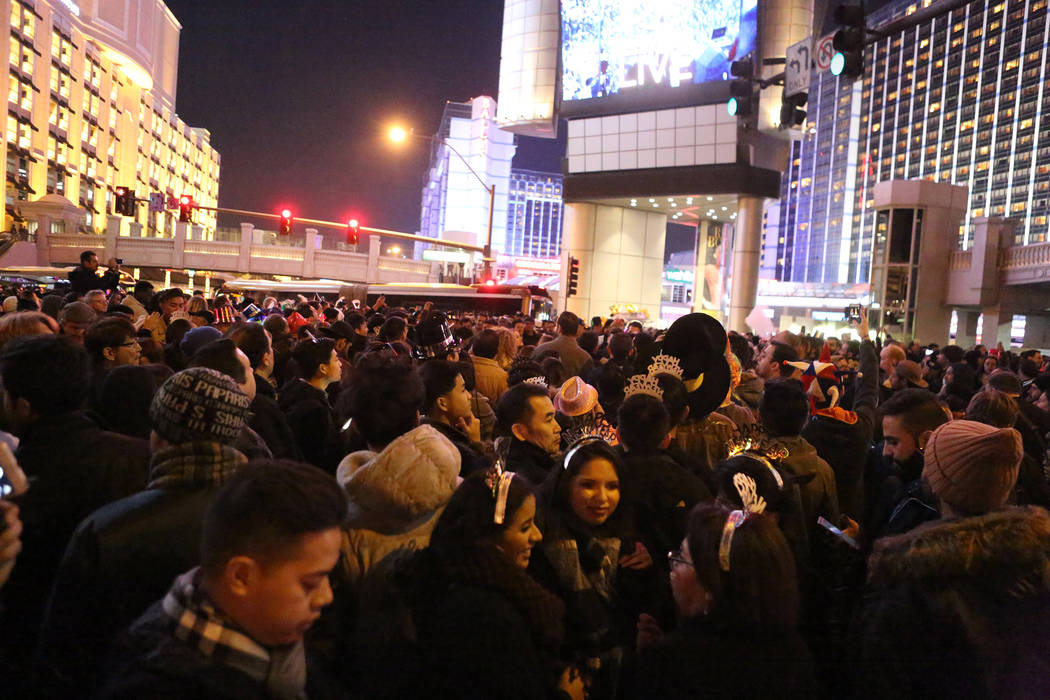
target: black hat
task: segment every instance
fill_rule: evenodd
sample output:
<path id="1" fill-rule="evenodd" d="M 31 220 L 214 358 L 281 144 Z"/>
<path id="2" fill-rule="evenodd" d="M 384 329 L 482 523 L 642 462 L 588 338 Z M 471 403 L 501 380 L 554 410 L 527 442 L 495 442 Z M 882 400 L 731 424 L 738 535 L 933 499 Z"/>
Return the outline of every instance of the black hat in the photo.
<path id="1" fill-rule="evenodd" d="M 667 331 L 662 346 L 662 352 L 678 358 L 683 372 L 682 379 L 689 391 L 688 397 L 690 416 L 700 420 L 716 409 L 725 401 L 731 386 L 731 373 L 725 354 L 727 346 L 727 337 L 724 327 L 712 316 L 701 313 L 691 313 L 677 319 Z"/>
<path id="2" fill-rule="evenodd" d="M 334 340 L 344 340 L 351 341 L 354 339 L 355 333 L 352 327 L 344 321 L 335 321 L 326 327 L 322 327 L 318 330 L 325 336 Z"/>
<path id="3" fill-rule="evenodd" d="M 445 314 L 441 312 L 431 312 L 418 322 L 414 328 L 416 345 L 413 349 L 414 356 L 419 360 L 438 359 L 446 357 L 448 353 L 458 346 L 459 342 L 453 335 Z"/>

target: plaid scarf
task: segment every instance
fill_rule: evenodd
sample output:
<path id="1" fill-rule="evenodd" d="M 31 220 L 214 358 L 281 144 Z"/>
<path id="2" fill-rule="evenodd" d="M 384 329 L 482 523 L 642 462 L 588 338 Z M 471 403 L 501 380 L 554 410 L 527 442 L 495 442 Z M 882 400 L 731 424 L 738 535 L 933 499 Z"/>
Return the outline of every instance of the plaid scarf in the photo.
<path id="1" fill-rule="evenodd" d="M 195 441 L 167 447 L 154 453 L 151 460 L 147 489 L 185 487 L 201 487 L 221 484 L 231 477 L 239 467 L 248 461 L 242 453 L 235 449 L 217 442 L 203 441 Z"/>
<path id="2" fill-rule="evenodd" d="M 267 649 L 240 630 L 217 609 L 200 586 L 200 567 L 178 576 L 162 603 L 163 612 L 176 623 L 174 635 L 214 662 L 237 669 L 266 687 L 270 696 L 284 700 L 295 700 L 305 697 L 306 665 L 304 648 L 301 641 L 288 647 Z"/>

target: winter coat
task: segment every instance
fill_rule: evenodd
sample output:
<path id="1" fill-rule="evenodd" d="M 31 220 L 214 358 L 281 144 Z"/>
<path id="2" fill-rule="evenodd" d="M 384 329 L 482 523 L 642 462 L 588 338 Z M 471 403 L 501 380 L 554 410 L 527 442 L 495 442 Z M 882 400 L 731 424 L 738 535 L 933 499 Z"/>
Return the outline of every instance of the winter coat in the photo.
<path id="1" fill-rule="evenodd" d="M 325 392 L 300 379 L 296 379 L 287 383 L 281 390 L 278 403 L 280 409 L 284 412 L 304 461 L 332 473 L 342 456 L 339 452 L 338 435 L 332 410 Z"/>
<path id="2" fill-rule="evenodd" d="M 175 576 L 197 565 L 200 559 L 199 542 L 204 512 L 221 485 L 248 460 L 235 449 L 216 443 L 190 443 L 158 450 L 151 463 L 150 478 L 179 482 L 156 486 L 110 504 L 90 514 L 78 526 L 58 570 L 41 633 L 40 666 L 51 697 L 58 697 L 76 689 L 91 688 L 101 660 L 115 636 L 169 589 Z"/>
<path id="3" fill-rule="evenodd" d="M 461 462 L 460 473 L 464 478 L 473 472 L 485 470 L 490 465 L 491 460 L 485 457 L 483 444 L 477 443 L 471 443 L 469 439 L 464 433 L 449 425 L 428 419 L 423 419 L 420 423 L 432 426 L 454 444 L 460 454 Z"/>
<path id="4" fill-rule="evenodd" d="M 683 700 L 697 698 L 818 698 L 812 657 L 803 639 L 794 631 L 777 634 L 767 632 L 755 633 L 728 625 L 716 625 L 702 618 L 684 621 L 681 627 L 652 646 L 641 650 L 634 692 L 627 695 L 631 698 L 659 698 L 663 700 Z"/>
<path id="5" fill-rule="evenodd" d="M 236 668 L 206 657 L 185 641 L 174 636 L 175 622 L 161 609 L 161 602 L 156 602 L 136 621 L 122 638 L 119 650 L 112 656 L 106 666 L 112 670 L 108 681 L 98 696 L 106 700 L 137 700 L 144 697 L 156 700 L 268 700 L 272 697 L 263 684 Z M 334 686 L 311 668 L 308 657 L 306 695 L 312 700 L 326 700 L 330 698 L 347 698 L 349 694 Z"/>
<path id="6" fill-rule="evenodd" d="M 876 411 L 878 388 L 878 360 L 872 343 L 866 339 L 860 346 L 860 370 L 862 375 L 857 383 L 857 389 L 852 412 L 839 408 L 816 411 L 802 431 L 802 437 L 814 447 L 822 459 L 826 461 L 834 473 L 840 511 L 856 519 L 864 514 L 863 491 L 864 469 L 877 418 Z"/>
<path id="7" fill-rule="evenodd" d="M 40 419 L 24 432 L 15 454 L 32 485 L 20 501 L 20 518 L 24 526 L 21 538 L 23 547 L 10 579 L 0 593 L 5 611 L 0 638 L 0 655 L 12 659 L 33 652 L 49 588 L 68 542 L 79 522 L 97 508 L 140 491 L 146 485 L 150 451 L 146 441 L 104 431 L 80 412 Z"/>
<path id="8" fill-rule="evenodd" d="M 539 487 L 544 481 L 555 463 L 551 455 L 541 448 L 531 443 L 512 438 L 506 459 L 506 470 L 515 472 L 535 487 Z"/>
<path id="9" fill-rule="evenodd" d="M 734 397 L 738 398 L 741 402 L 756 414 L 764 391 L 764 380 L 751 370 L 741 372 L 740 382 L 733 392 Z"/>
<path id="10" fill-rule="evenodd" d="M 493 406 L 508 388 L 508 376 L 506 371 L 500 367 L 496 360 L 492 359 L 472 356 L 471 358 L 475 373 L 475 384 L 476 390 L 488 399 Z"/>
<path id="11" fill-rule="evenodd" d="M 864 688 L 871 697 L 926 698 L 1044 698 L 1050 685 L 1050 589 L 1050 514 L 1037 507 L 1007 508 L 989 515 L 926 524 L 908 533 L 878 541 L 869 562 L 869 585 L 863 617 Z"/>
<path id="12" fill-rule="evenodd" d="M 639 528 L 656 553 L 663 553 L 678 547 L 685 535 L 686 520 L 690 511 L 699 502 L 712 500 L 712 493 L 701 479 L 688 471 L 662 450 L 652 452 L 626 451 L 620 446 L 619 451 L 624 464 L 622 491 L 625 504 L 632 508 Z"/>
<path id="13" fill-rule="evenodd" d="M 791 437 L 774 437 L 776 442 L 788 450 L 788 456 L 780 462 L 780 470 L 799 479 L 801 505 L 805 522 L 811 532 L 815 532 L 818 517 L 822 516 L 834 524 L 839 523 L 840 513 L 834 474 L 827 462 L 818 455 L 816 449 L 801 436 Z"/>
<path id="14" fill-rule="evenodd" d="M 554 356 L 560 358 L 566 373 L 566 377 L 578 376 L 584 378 L 594 365 L 593 359 L 589 353 L 580 347 L 575 337 L 560 335 L 553 340 L 538 345 L 531 356 L 532 361 L 540 362 L 547 357 Z"/>
<path id="15" fill-rule="evenodd" d="M 301 461 L 303 458 L 287 418 L 278 403 L 275 389 L 268 380 L 256 374 L 256 395 L 250 406 L 251 415 L 248 424 L 266 443 L 274 458 Z"/>
<path id="16" fill-rule="evenodd" d="M 351 453 L 339 465 L 336 476 L 349 497 L 349 514 L 343 540 L 342 562 L 349 582 L 358 583 L 371 567 L 397 549 L 421 549 L 427 546 L 433 527 L 459 482 L 460 455 L 455 446 L 433 426 L 421 425 L 390 443 L 381 453 L 362 451 Z"/>
<path id="17" fill-rule="evenodd" d="M 120 273 L 114 270 L 106 270 L 101 276 L 95 271 L 91 271 L 79 265 L 68 272 L 70 291 L 80 297 L 92 290 L 99 290 L 112 291 L 118 288 Z"/>

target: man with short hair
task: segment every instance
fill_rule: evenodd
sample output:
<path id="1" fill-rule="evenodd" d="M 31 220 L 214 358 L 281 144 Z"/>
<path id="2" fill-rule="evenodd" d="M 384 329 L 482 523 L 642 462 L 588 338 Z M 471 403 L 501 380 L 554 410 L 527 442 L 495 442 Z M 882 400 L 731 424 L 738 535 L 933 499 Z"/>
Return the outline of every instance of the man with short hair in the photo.
<path id="1" fill-rule="evenodd" d="M 19 563 L 0 595 L 4 615 L 0 640 L 0 655 L 12 661 L 32 653 L 49 586 L 70 537 L 79 521 L 97 508 L 139 491 L 146 483 L 150 451 L 147 442 L 102 430 L 81 411 L 89 389 L 90 360 L 84 348 L 62 337 L 48 334 L 11 339 L 0 354 L 0 379 L 3 385 L 3 410 L 5 427 L 21 439 L 15 455 L 32 485 L 20 502 L 20 515 L 25 527 L 22 536 L 23 549 Z"/>
<path id="2" fill-rule="evenodd" d="M 544 386 L 528 382 L 524 382 L 510 388 L 500 399 L 495 410 L 498 423 L 502 431 L 511 441 L 507 454 L 506 470 L 515 472 L 537 487 L 542 483 L 554 465 L 553 457 L 560 449 L 561 428 L 556 419 L 556 411 Z"/>
<path id="3" fill-rule="evenodd" d="M 105 314 L 108 308 L 108 299 L 105 291 L 98 289 L 94 289 L 84 295 L 83 302 L 89 306 L 99 315 Z"/>
<path id="4" fill-rule="evenodd" d="M 477 390 L 488 399 L 490 403 L 495 404 L 508 387 L 507 378 L 507 373 L 498 363 L 495 358 L 498 353 L 500 337 L 499 332 L 491 329 L 484 329 L 475 337 L 471 350 L 471 357 L 475 372 L 475 385 Z"/>
<path id="5" fill-rule="evenodd" d="M 581 331 L 582 324 L 579 318 L 572 312 L 566 311 L 558 316 L 558 337 L 553 340 L 538 345 L 532 356 L 533 361 L 540 362 L 548 356 L 557 356 L 565 369 L 567 378 L 574 376 L 585 377 L 594 365 L 593 358 L 578 345 L 577 338 Z"/>
<path id="6" fill-rule="evenodd" d="M 262 463 L 238 473 L 219 491 L 205 513 L 200 544 L 200 566 L 179 575 L 163 600 L 154 604 L 129 629 L 117 669 L 102 695 L 106 697 L 235 697 L 312 698 L 303 636 L 334 597 L 328 577 L 340 558 L 341 527 L 347 511 L 347 499 L 333 478 L 305 465 L 290 463 Z"/>
<path id="7" fill-rule="evenodd" d="M 481 422 L 473 414 L 471 407 L 472 397 L 457 366 L 444 360 L 429 360 L 417 368 L 422 380 L 425 392 L 422 423 L 432 425 L 455 445 L 461 456 L 461 474 L 464 478 L 473 472 L 485 469 L 490 462 L 484 456 L 485 451 L 481 441 Z"/>
<path id="8" fill-rule="evenodd" d="M 136 338 L 134 324 L 122 316 L 108 316 L 100 318 L 90 325 L 84 335 L 84 345 L 97 366 L 108 369 L 118 366 L 139 364 L 141 356 L 141 348 Z"/>
<path id="9" fill-rule="evenodd" d="M 866 529 L 873 539 L 881 536 L 905 532 L 926 521 L 938 517 L 935 500 L 920 479 L 924 463 L 924 451 L 934 430 L 950 420 L 950 415 L 933 394 L 926 389 L 903 389 L 879 408 L 882 417 L 884 461 L 881 472 L 870 473 L 867 487 L 869 508 L 868 525 Z"/>
<path id="10" fill-rule="evenodd" d="M 168 288 L 155 295 L 155 299 L 158 309 L 149 315 L 142 324 L 142 328 L 149 330 L 154 340 L 164 345 L 167 327 L 174 318 L 186 317 L 185 309 L 186 301 L 186 296 L 180 288 Z"/>
<path id="11" fill-rule="evenodd" d="M 271 380 L 274 371 L 275 357 L 270 334 L 258 323 L 243 323 L 229 330 L 227 335 L 247 358 L 255 379 L 255 395 L 251 403 L 248 424 L 264 441 L 275 458 L 282 459 L 303 460 L 289 422 L 278 404 L 276 388 Z"/>
<path id="12" fill-rule="evenodd" d="M 791 377 L 796 371 L 788 362 L 798 361 L 799 355 L 791 345 L 772 340 L 766 346 L 760 355 L 755 368 L 756 374 L 766 381 L 782 377 Z"/>
<path id="13" fill-rule="evenodd" d="M 99 261 L 95 252 L 87 250 L 80 253 L 80 264 L 69 272 L 68 277 L 72 293 L 80 297 L 92 290 L 98 289 L 112 291 L 118 288 L 120 276 L 119 266 L 115 258 L 111 258 L 107 263 L 108 270 L 101 277 L 98 275 Z"/>
<path id="14" fill-rule="evenodd" d="M 51 600 L 42 630 L 40 663 L 49 682 L 69 686 L 52 688 L 52 695 L 61 695 L 96 680 L 100 659 L 118 631 L 138 615 L 170 585 L 173 577 L 198 563 L 202 516 L 222 485 L 247 463 L 246 457 L 233 447 L 244 425 L 250 401 L 231 378 L 215 370 L 198 366 L 175 374 L 160 387 L 150 407 L 152 456 L 145 490 L 94 511 L 79 524 L 55 578 Z"/>

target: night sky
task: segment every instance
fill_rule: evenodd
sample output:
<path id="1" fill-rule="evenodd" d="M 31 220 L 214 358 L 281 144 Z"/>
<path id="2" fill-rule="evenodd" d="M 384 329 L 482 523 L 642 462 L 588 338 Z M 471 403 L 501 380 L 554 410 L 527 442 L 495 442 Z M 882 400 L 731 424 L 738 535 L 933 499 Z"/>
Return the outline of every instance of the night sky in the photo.
<path id="1" fill-rule="evenodd" d="M 436 131 L 445 100 L 462 101 L 481 94 L 497 96 L 503 3 L 496 0 L 395 0 L 274 2 L 270 0 L 165 0 L 182 25 L 176 111 L 187 125 L 207 128 L 222 159 L 219 206 L 274 212 L 287 205 L 299 216 L 341 221 L 355 214 L 364 225 L 414 232 L 418 229 L 421 185 L 429 144 L 416 139 L 398 149 L 385 143 L 386 127 L 394 120 L 428 135 Z M 519 137 L 517 167 L 559 170 L 563 143 Z"/>

